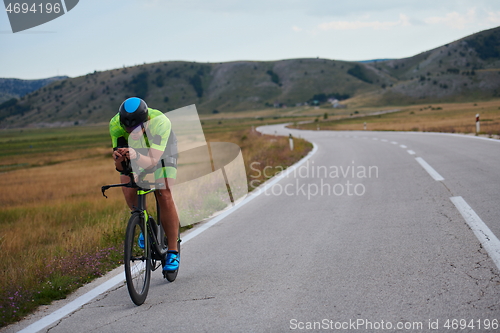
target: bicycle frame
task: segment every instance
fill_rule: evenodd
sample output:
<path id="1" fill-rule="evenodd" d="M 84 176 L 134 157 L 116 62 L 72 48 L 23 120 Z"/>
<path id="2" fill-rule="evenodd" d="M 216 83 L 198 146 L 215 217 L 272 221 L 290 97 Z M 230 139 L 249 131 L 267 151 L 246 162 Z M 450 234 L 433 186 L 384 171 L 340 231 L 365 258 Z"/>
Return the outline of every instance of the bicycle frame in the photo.
<path id="1" fill-rule="evenodd" d="M 131 179 L 129 183 L 106 185 L 101 188 L 103 196 L 107 197 L 104 192 L 109 188 L 118 187 L 136 188 L 138 201 L 137 206 L 130 214 L 139 214 L 140 217 L 147 235 L 144 235 L 146 251 L 150 245 L 151 246 L 152 260 L 163 260 L 168 250 L 162 248 L 162 241 L 158 237 L 161 232 L 161 224 L 159 206 L 157 209 L 158 221 L 160 225 L 153 223 L 154 227 L 150 222 L 149 215 L 146 209 L 146 195 L 156 192 L 156 188 L 154 187 L 148 189 L 138 186 L 135 182 L 132 175 L 128 175 Z M 152 269 L 155 270 L 157 266 Z M 154 185 L 153 183 L 148 185 Z"/>

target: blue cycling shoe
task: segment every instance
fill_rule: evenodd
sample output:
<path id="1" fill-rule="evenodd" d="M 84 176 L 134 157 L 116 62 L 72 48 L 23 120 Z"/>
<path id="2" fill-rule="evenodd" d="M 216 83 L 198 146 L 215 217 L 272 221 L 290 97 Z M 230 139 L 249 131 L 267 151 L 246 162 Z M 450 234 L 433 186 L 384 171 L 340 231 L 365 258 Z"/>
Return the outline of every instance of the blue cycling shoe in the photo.
<path id="1" fill-rule="evenodd" d="M 176 252 L 172 252 L 168 251 L 167 254 L 165 262 L 166 262 L 164 266 L 163 267 L 163 271 L 174 271 L 178 270 L 180 261 L 180 255 Z"/>
<path id="2" fill-rule="evenodd" d="M 138 238 L 138 246 L 142 249 L 146 248 L 145 247 L 145 241 L 144 236 L 142 232 L 142 230 Z"/>

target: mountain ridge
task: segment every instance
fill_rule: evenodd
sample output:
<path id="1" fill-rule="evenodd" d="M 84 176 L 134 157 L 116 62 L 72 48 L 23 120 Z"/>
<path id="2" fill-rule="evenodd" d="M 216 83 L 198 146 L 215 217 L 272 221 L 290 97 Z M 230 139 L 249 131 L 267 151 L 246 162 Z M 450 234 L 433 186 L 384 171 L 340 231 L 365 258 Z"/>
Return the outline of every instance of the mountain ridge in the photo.
<path id="1" fill-rule="evenodd" d="M 292 59 L 273 61 L 237 61 L 222 63 L 203 63 L 179 61 L 160 62 L 93 73 L 52 83 L 17 99 L 0 104 L 0 128 L 35 126 L 87 124 L 108 121 L 115 113 L 120 103 L 127 97 L 136 96 L 146 99 L 151 107 L 166 111 L 194 103 L 201 114 L 255 110 L 286 105 L 293 106 L 310 101 L 316 96 L 348 98 L 343 104 L 350 106 L 368 105 L 378 106 L 500 98 L 500 27 L 480 32 L 408 58 L 354 62 L 316 58 Z"/>
<path id="2" fill-rule="evenodd" d="M 67 76 L 54 76 L 56 77 L 44 78 L 45 79 L 26 80 L 14 78 L 0 78 L 0 104 L 12 98 L 19 98 L 29 93 L 37 90 L 42 87 L 55 81 L 67 79 L 70 78 Z"/>

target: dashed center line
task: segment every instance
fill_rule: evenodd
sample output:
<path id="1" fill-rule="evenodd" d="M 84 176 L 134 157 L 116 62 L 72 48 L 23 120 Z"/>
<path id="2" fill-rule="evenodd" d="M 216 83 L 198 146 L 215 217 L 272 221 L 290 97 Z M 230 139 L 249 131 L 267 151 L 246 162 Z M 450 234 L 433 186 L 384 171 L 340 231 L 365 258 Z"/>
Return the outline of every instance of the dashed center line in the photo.
<path id="1" fill-rule="evenodd" d="M 496 236 L 461 196 L 458 196 L 449 198 L 463 217 L 473 232 L 496 266 L 500 271 L 500 241 Z M 415 159 L 429 174 L 435 181 L 444 181 L 444 178 L 421 157 L 416 157 Z M 390 142 L 386 139 L 379 139 L 373 136 L 372 140 L 386 142 Z M 406 151 L 411 155 L 417 155 L 413 150 L 409 149 Z M 399 147 L 405 149 L 409 148 L 402 143 Z M 392 144 L 398 144 L 397 142 L 391 141 Z"/>
<path id="2" fill-rule="evenodd" d="M 427 163 L 424 159 L 420 157 L 415 157 L 416 161 L 425 169 L 434 180 L 439 181 L 443 181 L 444 179 L 440 174 Z"/>

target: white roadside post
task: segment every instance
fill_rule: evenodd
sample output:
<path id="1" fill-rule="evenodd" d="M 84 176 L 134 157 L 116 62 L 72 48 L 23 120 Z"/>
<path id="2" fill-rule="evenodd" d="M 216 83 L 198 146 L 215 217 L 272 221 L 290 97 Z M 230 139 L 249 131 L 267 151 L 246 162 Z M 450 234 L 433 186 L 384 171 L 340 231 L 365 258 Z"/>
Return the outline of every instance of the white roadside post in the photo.
<path id="1" fill-rule="evenodd" d="M 367 128 L 367 124 L 368 123 L 364 122 L 364 130 L 368 129 Z"/>
<path id="2" fill-rule="evenodd" d="M 480 113 L 476 114 L 476 135 L 478 135 L 480 131 L 480 121 L 479 114 Z"/>
<path id="3" fill-rule="evenodd" d="M 294 148 L 293 138 L 291 134 L 289 134 L 289 138 L 290 150 L 293 150 Z"/>

